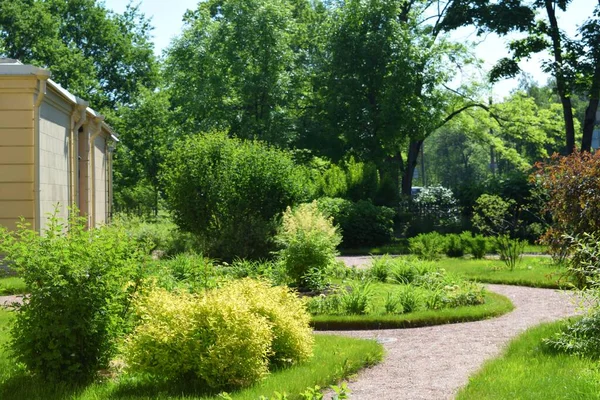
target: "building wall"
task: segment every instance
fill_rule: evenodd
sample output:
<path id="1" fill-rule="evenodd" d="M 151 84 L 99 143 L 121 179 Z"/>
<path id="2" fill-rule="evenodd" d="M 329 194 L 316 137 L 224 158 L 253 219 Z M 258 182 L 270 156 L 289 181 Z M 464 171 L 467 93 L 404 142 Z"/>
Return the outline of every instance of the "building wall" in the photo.
<path id="1" fill-rule="evenodd" d="M 57 206 L 58 211 L 57 216 L 65 221 L 68 217 L 68 209 L 70 205 L 69 152 L 69 139 L 71 119 L 71 107 L 49 90 L 40 108 L 40 154 L 39 158 L 40 166 L 40 225 L 43 230 L 46 226 L 49 214 L 52 214 Z"/>
<path id="2" fill-rule="evenodd" d="M 106 140 L 101 134 L 94 140 L 94 169 L 94 189 L 95 193 L 94 197 L 95 211 L 95 220 L 96 225 L 106 223 L 107 219 L 107 165 Z"/>
<path id="3" fill-rule="evenodd" d="M 35 213 L 34 198 L 34 96 L 37 85 L 37 79 L 24 77 L 17 79 L 13 77 L 0 77 L 0 224 L 13 230 L 21 215 L 33 226 Z"/>

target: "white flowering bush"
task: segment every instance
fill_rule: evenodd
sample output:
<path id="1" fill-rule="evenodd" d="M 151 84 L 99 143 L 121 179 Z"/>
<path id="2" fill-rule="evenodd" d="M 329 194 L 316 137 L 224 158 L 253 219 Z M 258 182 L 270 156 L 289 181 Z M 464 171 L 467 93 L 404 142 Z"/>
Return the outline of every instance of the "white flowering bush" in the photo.
<path id="1" fill-rule="evenodd" d="M 435 226 L 451 226 L 459 223 L 460 219 L 460 210 L 458 203 L 453 193 L 450 189 L 440 186 L 424 188 L 417 194 L 413 200 L 414 211 L 417 212 L 420 218 L 429 220 Z"/>

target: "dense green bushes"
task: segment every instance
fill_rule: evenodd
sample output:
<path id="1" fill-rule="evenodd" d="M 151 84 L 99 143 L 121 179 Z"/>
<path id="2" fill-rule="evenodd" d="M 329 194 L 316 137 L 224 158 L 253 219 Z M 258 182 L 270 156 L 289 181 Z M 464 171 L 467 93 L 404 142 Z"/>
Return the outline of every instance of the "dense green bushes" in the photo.
<path id="1" fill-rule="evenodd" d="M 458 202 L 455 198 L 451 190 L 440 186 L 435 187 L 431 187 L 423 188 L 411 201 L 402 205 L 406 217 L 408 217 L 410 222 L 408 229 L 409 235 L 415 235 L 421 233 L 428 233 L 434 231 L 441 233 L 447 233 L 460 231 L 461 214 Z"/>
<path id="2" fill-rule="evenodd" d="M 585 233 L 592 234 L 600 231 L 600 152 L 594 154 L 575 152 L 567 157 L 554 156 L 548 164 L 540 164 L 536 174 L 531 177 L 547 191 L 547 201 L 544 209 L 552 215 L 552 224 L 543 237 L 544 241 L 550 246 L 553 255 L 561 260 L 565 258 L 568 253 L 570 245 L 569 241 L 564 235 L 578 237 Z"/>
<path id="3" fill-rule="evenodd" d="M 308 359 L 312 353 L 313 338 L 309 326 L 309 317 L 304 308 L 303 302 L 287 289 L 282 287 L 271 287 L 266 282 L 244 279 L 231 282 L 219 289 L 209 291 L 200 296 L 181 293 L 176 294 L 161 290 L 155 290 L 140 298 L 138 308 L 140 322 L 133 333 L 127 340 L 124 354 L 130 369 L 149 373 L 160 379 L 174 379 L 191 375 L 213 388 L 249 386 L 268 373 L 270 366 L 295 363 Z"/>
<path id="4" fill-rule="evenodd" d="M 82 220 L 70 220 L 68 228 L 59 220 L 53 217 L 43 235 L 39 235 L 21 223 L 15 234 L 0 230 L 0 252 L 6 254 L 8 260 L 26 283 L 29 294 L 16 314 L 15 323 L 12 329 L 11 351 L 16 360 L 25 364 L 28 370 L 50 380 L 82 381 L 92 378 L 100 368 L 106 367 L 110 359 L 114 354 L 117 337 L 126 330 L 130 299 L 139 286 L 142 275 L 142 266 L 148 250 L 140 247 L 135 240 L 119 227 L 102 227 L 87 231 Z"/>
<path id="5" fill-rule="evenodd" d="M 260 142 L 228 138 L 225 134 L 215 133 L 194 136 L 177 143 L 167 157 L 163 170 L 163 182 L 167 196 L 167 204 L 173 214 L 176 223 L 185 231 L 192 232 L 202 239 L 209 254 L 214 257 L 230 260 L 236 257 L 249 258 L 267 257 L 274 248 L 271 239 L 275 232 L 277 216 L 290 206 L 312 197 L 314 186 L 309 179 L 306 171 L 294 164 L 290 153 L 270 147 Z"/>
<path id="6" fill-rule="evenodd" d="M 409 246 L 411 253 L 422 259 L 429 260 L 438 260 L 444 253 L 449 257 L 461 257 L 467 254 L 471 254 L 474 258 L 479 259 L 483 258 L 488 250 L 492 250 L 494 244 L 496 245 L 497 240 L 492 238 L 488 238 L 481 235 L 473 235 L 469 232 L 465 231 L 460 234 L 454 234 L 442 235 L 436 232 L 421 234 L 415 237 L 409 239 Z M 516 241 L 520 245 L 523 243 Z"/>
<path id="7" fill-rule="evenodd" d="M 378 195 L 380 182 L 379 173 L 375 164 L 371 163 L 358 162 L 351 156 L 347 161 L 342 162 L 338 165 L 327 162 L 319 158 L 313 159 L 320 161 L 321 167 L 316 181 L 318 185 L 318 194 L 325 197 L 342 198 L 353 201 L 366 200 L 374 200 Z M 327 164 L 326 168 L 321 164 Z"/>
<path id="8" fill-rule="evenodd" d="M 376 206 L 369 201 L 361 201 L 354 203 L 348 200 L 337 198 L 322 198 L 318 200 L 318 206 L 321 211 L 327 215 L 332 217 L 335 224 L 340 226 L 343 239 L 342 242 L 343 247 L 350 248 L 355 248 L 372 246 L 384 244 L 390 242 L 393 236 L 393 220 L 395 213 L 391 208 L 380 206 Z"/>

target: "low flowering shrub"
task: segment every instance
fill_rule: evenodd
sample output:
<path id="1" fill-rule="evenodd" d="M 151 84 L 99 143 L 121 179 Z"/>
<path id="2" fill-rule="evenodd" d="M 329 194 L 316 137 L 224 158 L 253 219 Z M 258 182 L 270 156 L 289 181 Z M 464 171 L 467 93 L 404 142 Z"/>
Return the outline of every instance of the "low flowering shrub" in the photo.
<path id="1" fill-rule="evenodd" d="M 231 387 L 246 387 L 256 382 L 266 375 L 272 365 L 289 365 L 308 359 L 312 354 L 313 339 L 309 324 L 309 316 L 302 301 L 285 287 L 271 287 L 267 282 L 247 279 L 229 282 L 219 289 L 210 290 L 201 295 L 185 293 L 171 293 L 161 289 L 154 289 L 137 301 L 137 312 L 140 323 L 126 341 L 123 354 L 130 370 L 147 373 L 166 379 L 174 379 L 192 375 L 213 389 Z"/>
<path id="2" fill-rule="evenodd" d="M 283 248 L 277 254 L 280 262 L 284 265 L 289 277 L 297 286 L 312 289 L 318 289 L 322 286 L 321 281 L 327 277 L 323 272 L 335 263 L 335 257 L 338 253 L 336 249 L 341 240 L 341 236 L 338 232 L 337 228 L 333 226 L 332 219 L 324 216 L 318 209 L 316 202 L 299 205 L 296 209 L 288 208 L 283 215 L 281 226 L 275 238 L 276 242 Z"/>

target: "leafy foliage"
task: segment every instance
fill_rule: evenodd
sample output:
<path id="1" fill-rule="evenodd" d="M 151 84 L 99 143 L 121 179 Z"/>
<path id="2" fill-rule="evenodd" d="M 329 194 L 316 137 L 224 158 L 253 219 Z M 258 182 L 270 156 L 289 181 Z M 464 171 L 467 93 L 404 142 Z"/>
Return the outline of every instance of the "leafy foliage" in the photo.
<path id="1" fill-rule="evenodd" d="M 176 144 L 168 154 L 164 165 L 163 180 L 167 196 L 167 204 L 173 214 L 175 221 L 182 230 L 194 233 L 203 241 L 210 256 L 230 260 L 236 257 L 245 258 L 267 257 L 274 248 L 270 239 L 275 233 L 277 217 L 289 206 L 311 197 L 308 176 L 303 169 L 295 165 L 290 154 L 258 142 L 227 138 L 226 134 L 214 133 L 191 137 Z"/>
<path id="2" fill-rule="evenodd" d="M 488 239 L 481 234 L 477 234 L 472 237 L 469 243 L 469 251 L 475 259 L 483 259 L 485 255 L 488 250 Z"/>
<path id="3" fill-rule="evenodd" d="M 536 174 L 531 177 L 537 180 L 548 193 L 548 199 L 545 210 L 552 215 L 552 224 L 549 230 L 544 235 L 543 240 L 548 244 L 555 255 L 561 258 L 565 256 L 569 244 L 564 240 L 563 235 L 580 236 L 584 233 L 594 233 L 600 231 L 600 160 L 600 153 L 593 154 L 576 152 L 566 158 L 556 155 L 546 164 L 538 164 Z"/>
<path id="4" fill-rule="evenodd" d="M 462 257 L 466 253 L 470 252 L 472 237 L 470 232 L 463 232 L 461 235 L 455 234 L 446 235 L 446 243 L 445 252 L 448 257 Z"/>
<path id="5" fill-rule="evenodd" d="M 423 188 L 414 198 L 409 208 L 413 215 L 412 228 L 416 233 L 429 232 L 433 230 L 440 231 L 446 231 L 451 230 L 458 226 L 460 219 L 460 211 L 458 203 L 451 190 L 440 186 L 434 186 Z"/>
<path id="6" fill-rule="evenodd" d="M 304 57 L 308 54 L 305 19 L 310 18 L 311 10 L 308 2 L 281 0 L 236 0 L 226 1 L 212 0 L 199 3 L 196 9 L 186 13 L 184 20 L 186 24 L 182 35 L 176 39 L 167 54 L 165 73 L 178 121 L 188 131 L 224 130 L 238 137 L 248 139 L 260 139 L 286 147 L 294 138 L 297 107 L 305 106 L 301 97 L 308 94 L 306 88 L 308 76 L 303 73 Z"/>
<path id="7" fill-rule="evenodd" d="M 131 370 L 152 373 L 156 378 L 171 379 L 183 377 L 190 374 L 212 388 L 248 386 L 267 375 L 270 365 L 291 364 L 308 359 L 312 354 L 313 338 L 308 324 L 309 318 L 300 299 L 284 287 L 270 287 L 269 283 L 248 279 L 230 282 L 221 288 L 210 291 L 200 296 L 182 293 L 176 294 L 160 289 L 155 289 L 139 299 L 137 306 L 140 322 L 126 343 L 125 356 Z"/>
<path id="8" fill-rule="evenodd" d="M 545 339 L 544 344 L 555 351 L 562 352 L 595 359 L 600 358 L 600 314 L 597 310 L 589 315 L 569 324 L 553 336 Z"/>
<path id="9" fill-rule="evenodd" d="M 370 275 L 374 280 L 382 282 L 386 282 L 390 274 L 391 270 L 396 264 L 395 260 L 390 256 L 386 254 L 380 257 L 373 258 L 370 269 L 368 270 Z"/>
<path id="10" fill-rule="evenodd" d="M 25 281 L 29 294 L 17 311 L 12 333 L 11 351 L 15 360 L 24 363 L 28 370 L 49 380 L 82 381 L 92 379 L 100 368 L 105 368 L 114 353 L 117 337 L 127 330 L 131 297 L 138 289 L 143 273 L 143 267 L 147 251 L 120 227 L 102 227 L 86 231 L 84 221 L 72 218 L 67 225 L 55 217 L 51 217 L 47 228 L 41 236 L 21 221 L 16 232 L 0 231 L 0 252 L 5 253 L 12 266 Z"/>
<path id="11" fill-rule="evenodd" d="M 160 173 L 165 154 L 175 137 L 172 113 L 170 109 L 170 100 L 165 90 L 151 90 L 140 86 L 137 94 L 127 106 L 122 106 L 117 110 L 120 118 L 113 123 L 115 129 L 119 134 L 120 143 L 116 150 L 114 159 L 115 167 L 114 176 L 115 210 L 123 212 L 146 216 L 154 216 L 158 214 L 162 192 L 162 187 L 159 180 Z"/>
<path id="12" fill-rule="evenodd" d="M 567 262 L 569 273 L 573 278 L 578 287 L 585 288 L 592 288 L 596 290 L 600 287 L 600 240 L 598 240 L 598 233 L 584 233 L 578 237 L 566 237 L 572 256 Z"/>
<path id="13" fill-rule="evenodd" d="M 128 6 L 124 14 L 116 14 L 108 10 L 103 3 L 93 0 L 66 1 L 58 0 L 17 0 L 3 3 L 0 9 L 0 53 L 4 56 L 50 69 L 54 80 L 75 94 L 90 101 L 94 108 L 109 113 L 119 105 L 130 104 L 138 92 L 138 86 L 155 87 L 157 78 L 157 65 L 150 36 L 151 26 L 135 6 Z"/>
<path id="14" fill-rule="evenodd" d="M 273 335 L 265 318 L 250 312 L 247 304 L 242 299 L 214 297 L 198 301 L 193 295 L 175 294 L 157 288 L 138 301 L 137 308 L 141 322 L 127 341 L 124 352 L 129 368 L 133 371 L 146 372 L 165 379 L 173 379 L 190 374 L 205 381 L 209 387 L 218 387 L 226 385 L 247 386 L 268 374 L 268 356 Z"/>
<path id="15" fill-rule="evenodd" d="M 362 281 L 352 281 L 349 288 L 343 290 L 340 294 L 340 300 L 343 312 L 343 313 L 353 315 L 362 315 L 368 312 L 370 301 L 373 296 L 373 289 L 371 283 L 367 279 Z"/>
<path id="16" fill-rule="evenodd" d="M 436 232 L 432 232 L 425 234 L 421 234 L 415 237 L 409 239 L 409 245 L 411 253 L 416 255 L 420 258 L 426 260 L 438 260 L 443 253 L 446 245 L 446 240 L 444 236 Z"/>
<path id="17" fill-rule="evenodd" d="M 389 277 L 391 281 L 400 284 L 410 284 L 416 281 L 420 277 L 434 271 L 435 269 L 433 263 L 430 262 L 412 258 L 394 258 L 392 264 L 393 264 L 389 273 Z"/>
<path id="18" fill-rule="evenodd" d="M 524 248 L 525 242 L 517 238 L 513 237 L 516 230 L 520 224 L 519 215 L 519 210 L 514 200 L 510 199 L 506 201 L 498 196 L 484 194 L 478 199 L 474 209 L 473 224 L 484 233 L 490 235 L 501 258 L 512 271 L 520 259 Z"/>
<path id="19" fill-rule="evenodd" d="M 393 238 L 393 220 L 395 213 L 393 209 L 383 206 L 376 206 L 369 201 L 364 200 L 354 203 L 348 200 L 337 198 L 320 198 L 318 201 L 318 207 L 323 213 L 333 218 L 334 224 L 339 225 L 343 237 L 342 246 L 349 248 L 354 248 L 378 245 L 388 243 Z"/>
<path id="20" fill-rule="evenodd" d="M 288 208 L 283 215 L 282 223 L 275 240 L 282 248 L 278 253 L 278 260 L 284 265 L 288 275 L 297 286 L 319 289 L 319 282 L 325 278 L 324 272 L 334 263 L 337 252 L 336 248 L 341 240 L 341 236 L 333 225 L 331 217 L 325 217 L 319 210 L 315 202 L 300 205 L 294 209 Z"/>

